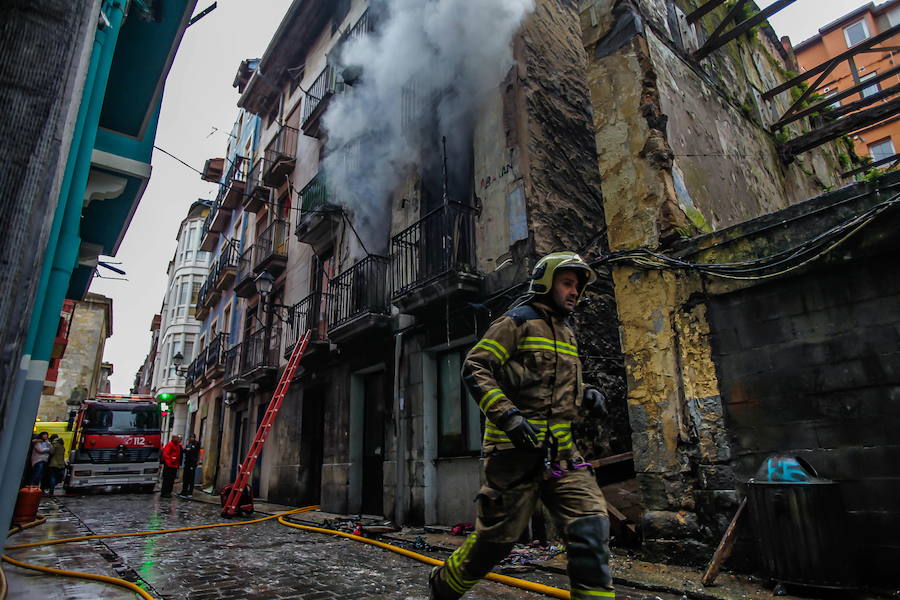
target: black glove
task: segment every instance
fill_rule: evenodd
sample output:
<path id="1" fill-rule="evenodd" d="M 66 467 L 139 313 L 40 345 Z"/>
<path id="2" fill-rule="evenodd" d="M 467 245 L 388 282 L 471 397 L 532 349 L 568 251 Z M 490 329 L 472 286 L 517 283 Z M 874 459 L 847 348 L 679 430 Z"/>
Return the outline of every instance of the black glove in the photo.
<path id="1" fill-rule="evenodd" d="M 591 386 L 587 386 L 584 390 L 583 395 L 583 405 L 589 417 L 596 418 L 605 418 L 608 414 L 608 400 L 604 394 L 595 387 Z"/>
<path id="2" fill-rule="evenodd" d="M 502 420 L 502 424 L 497 424 L 507 435 L 516 448 L 522 450 L 533 450 L 539 448 L 538 430 L 526 419 L 520 413 L 517 409 L 510 409 L 504 416 Z"/>

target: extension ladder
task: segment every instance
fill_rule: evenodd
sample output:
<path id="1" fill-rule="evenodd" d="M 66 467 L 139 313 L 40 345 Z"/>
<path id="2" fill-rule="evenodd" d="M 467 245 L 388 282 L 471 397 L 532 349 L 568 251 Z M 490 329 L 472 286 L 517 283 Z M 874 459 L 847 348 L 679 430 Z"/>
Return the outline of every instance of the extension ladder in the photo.
<path id="1" fill-rule="evenodd" d="M 259 456 L 296 371 L 297 367 L 305 352 L 311 337 L 311 330 L 308 330 L 303 337 L 298 339 L 293 349 L 286 367 L 277 386 L 245 459 L 242 463 L 236 479 L 232 485 L 222 510 L 222 516 L 234 516 L 237 512 L 238 506 L 243 492 L 249 481 L 256 462 Z"/>

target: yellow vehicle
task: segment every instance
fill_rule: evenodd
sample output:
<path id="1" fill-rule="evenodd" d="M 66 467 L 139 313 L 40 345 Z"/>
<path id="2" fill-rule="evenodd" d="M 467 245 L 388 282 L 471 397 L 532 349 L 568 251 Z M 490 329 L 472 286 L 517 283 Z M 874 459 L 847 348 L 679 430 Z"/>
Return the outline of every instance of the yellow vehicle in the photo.
<path id="1" fill-rule="evenodd" d="M 68 431 L 69 423 L 64 421 L 35 421 L 33 432 L 35 434 L 45 431 L 51 436 L 55 434 L 62 438 L 65 445 L 66 457 L 69 456 L 73 446 L 74 436 L 74 432 L 69 430 Z"/>

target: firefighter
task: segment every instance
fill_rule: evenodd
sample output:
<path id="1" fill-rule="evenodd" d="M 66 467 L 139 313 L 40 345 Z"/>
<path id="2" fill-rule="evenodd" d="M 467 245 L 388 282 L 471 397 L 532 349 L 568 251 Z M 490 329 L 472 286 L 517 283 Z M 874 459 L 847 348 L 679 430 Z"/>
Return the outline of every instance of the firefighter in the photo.
<path id="1" fill-rule="evenodd" d="M 463 380 L 486 417 L 482 451 L 483 484 L 477 496 L 477 530 L 449 557 L 444 566 L 433 569 L 429 578 L 430 598 L 440 600 L 460 598 L 510 552 L 525 530 L 539 499 L 553 515 L 566 540 L 571 597 L 577 599 L 615 598 L 609 566 L 609 525 L 605 500 L 588 463 L 584 461 L 572 438 L 572 422 L 580 412 L 596 417 L 606 416 L 607 400 L 598 389 L 583 384 L 576 340 L 567 320 L 596 273 L 574 252 L 554 252 L 540 259 L 533 270 L 526 303 L 511 310 L 492 323 L 485 335 L 468 353 L 463 368 Z"/>

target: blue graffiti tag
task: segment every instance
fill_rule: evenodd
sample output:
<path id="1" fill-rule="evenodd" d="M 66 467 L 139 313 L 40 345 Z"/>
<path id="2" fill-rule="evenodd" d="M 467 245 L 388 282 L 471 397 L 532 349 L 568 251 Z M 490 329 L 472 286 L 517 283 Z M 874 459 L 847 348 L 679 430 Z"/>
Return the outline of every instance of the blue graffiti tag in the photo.
<path id="1" fill-rule="evenodd" d="M 809 475 L 803 468 L 795 458 L 775 457 L 770 457 L 767 462 L 767 480 L 771 482 L 787 482 L 802 483 L 809 482 Z"/>

